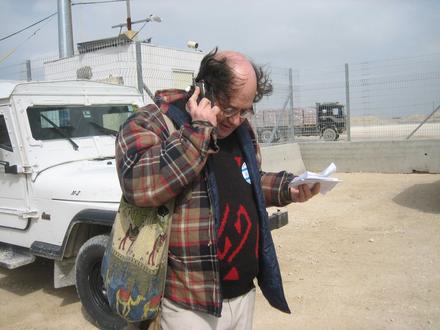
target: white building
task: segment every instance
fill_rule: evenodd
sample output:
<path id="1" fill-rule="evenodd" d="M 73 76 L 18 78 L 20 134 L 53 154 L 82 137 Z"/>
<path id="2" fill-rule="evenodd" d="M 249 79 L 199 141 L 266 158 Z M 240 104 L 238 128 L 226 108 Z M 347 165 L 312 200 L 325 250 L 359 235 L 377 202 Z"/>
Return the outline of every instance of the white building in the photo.
<path id="1" fill-rule="evenodd" d="M 49 80 L 70 79 L 88 79 L 102 81 L 112 81 L 130 86 L 139 87 L 137 72 L 137 61 L 140 52 L 142 71 L 142 79 L 144 84 L 153 95 L 156 90 L 167 88 L 185 88 L 192 84 L 192 78 L 196 75 L 202 58 L 205 54 L 193 49 L 175 49 L 159 46 L 146 42 L 134 42 L 122 33 L 119 37 L 82 43 L 78 43 L 78 54 L 71 57 L 52 61 L 44 63 L 44 78 Z M 146 102 L 150 102 L 148 93 L 144 93 Z M 138 57 L 135 51 L 138 46 Z"/>

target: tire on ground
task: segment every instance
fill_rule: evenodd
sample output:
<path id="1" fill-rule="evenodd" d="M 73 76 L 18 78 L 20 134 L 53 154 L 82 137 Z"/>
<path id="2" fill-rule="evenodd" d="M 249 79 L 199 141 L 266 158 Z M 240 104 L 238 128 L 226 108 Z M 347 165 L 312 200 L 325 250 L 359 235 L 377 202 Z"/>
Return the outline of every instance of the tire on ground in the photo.
<path id="1" fill-rule="evenodd" d="M 76 286 L 78 295 L 85 310 L 89 316 L 98 327 L 102 329 L 122 329 L 126 325 L 125 321 L 112 311 L 108 304 L 101 274 L 101 261 L 109 238 L 108 235 L 99 235 L 91 238 L 82 245 L 76 259 Z"/>
<path id="2" fill-rule="evenodd" d="M 324 129 L 322 133 L 322 136 L 325 141 L 333 141 L 337 140 L 338 136 L 338 135 L 337 131 L 334 128 L 328 127 Z"/>

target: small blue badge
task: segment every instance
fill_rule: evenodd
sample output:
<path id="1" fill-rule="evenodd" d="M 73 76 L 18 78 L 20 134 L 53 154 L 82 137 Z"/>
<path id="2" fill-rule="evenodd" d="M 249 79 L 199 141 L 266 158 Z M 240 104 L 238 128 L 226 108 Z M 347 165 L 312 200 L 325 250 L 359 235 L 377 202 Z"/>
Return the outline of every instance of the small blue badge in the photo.
<path id="1" fill-rule="evenodd" d="M 243 177 L 248 184 L 251 184 L 251 181 L 248 170 L 246 163 L 244 162 L 242 165 L 241 169 Z"/>

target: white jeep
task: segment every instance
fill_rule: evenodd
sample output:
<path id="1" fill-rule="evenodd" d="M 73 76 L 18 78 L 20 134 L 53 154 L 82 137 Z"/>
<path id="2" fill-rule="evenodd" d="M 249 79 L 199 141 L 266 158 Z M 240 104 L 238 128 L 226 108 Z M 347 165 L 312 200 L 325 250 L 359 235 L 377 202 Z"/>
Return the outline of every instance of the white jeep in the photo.
<path id="1" fill-rule="evenodd" d="M 59 81 L 55 82 L 0 82 L 0 265 L 11 269 L 32 263 L 36 256 L 54 260 L 54 284 L 56 288 L 75 284 L 81 301 L 86 310 L 100 328 L 120 328 L 124 322 L 109 310 L 103 289 L 100 268 L 101 259 L 121 196 L 114 160 L 115 136 L 121 125 L 135 108 L 143 105 L 142 97 L 135 88 L 88 81 Z"/>
<path id="2" fill-rule="evenodd" d="M 54 260 L 54 286 L 58 288 L 76 284 L 77 291 L 85 310 L 98 327 L 106 329 L 122 329 L 126 322 L 113 313 L 108 305 L 100 272 L 101 261 L 121 197 L 121 192 L 115 167 L 115 137 L 121 125 L 136 108 L 144 105 L 142 97 L 135 88 L 88 81 L 69 81 L 16 83 L 18 82 L 0 82 L 0 266 L 12 269 L 34 262 L 36 256 Z M 269 217 L 270 229 L 280 228 L 288 223 L 287 211 L 278 211 Z"/>

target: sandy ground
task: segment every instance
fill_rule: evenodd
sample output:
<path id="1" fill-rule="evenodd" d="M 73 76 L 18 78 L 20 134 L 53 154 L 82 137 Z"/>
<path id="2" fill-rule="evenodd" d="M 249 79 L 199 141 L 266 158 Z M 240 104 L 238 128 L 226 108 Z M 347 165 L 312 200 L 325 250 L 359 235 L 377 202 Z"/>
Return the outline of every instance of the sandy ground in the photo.
<path id="1" fill-rule="evenodd" d="M 348 174 L 340 173 L 336 175 L 344 181 L 326 196 L 317 196 L 313 201 L 289 206 L 289 224 L 273 232 L 283 276 L 288 301 L 293 311 L 291 315 L 284 314 L 270 307 L 263 297 L 258 292 L 253 329 L 440 329 L 440 175 L 418 174 L 403 175 L 377 174 Z M 87 320 L 78 299 L 74 288 L 52 289 L 52 269 L 49 261 L 39 260 L 33 264 L 14 270 L 0 269 L 0 329 L 96 329 Z"/>

